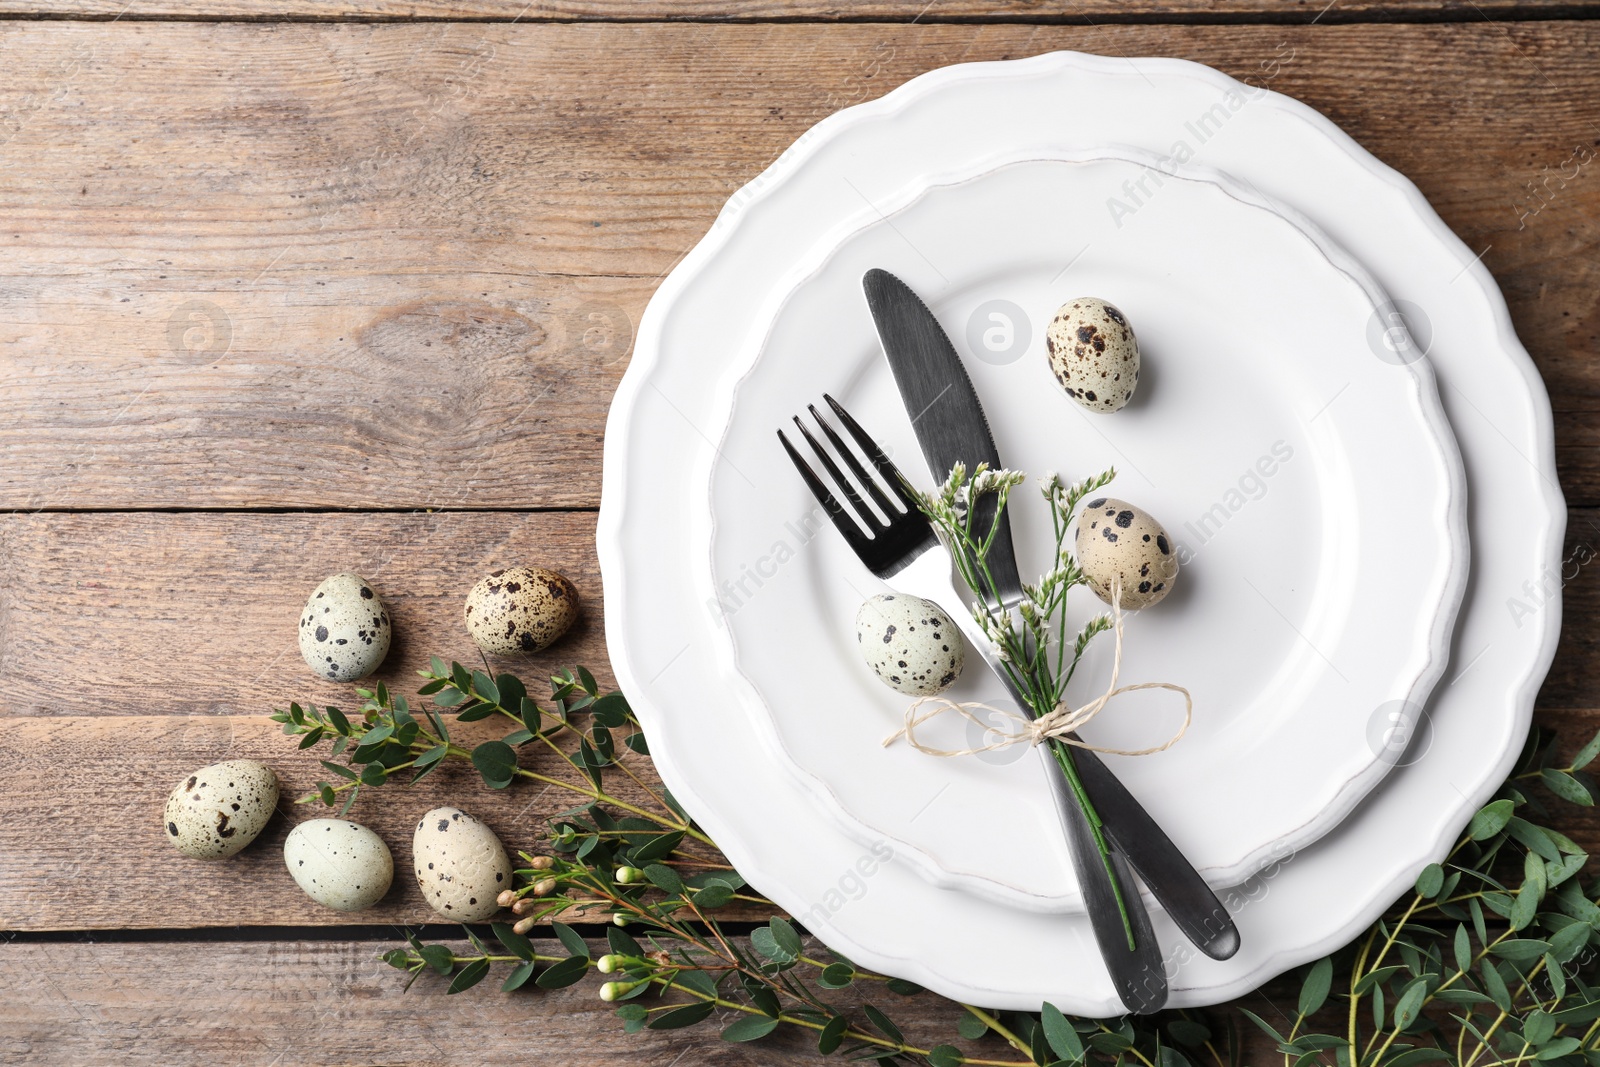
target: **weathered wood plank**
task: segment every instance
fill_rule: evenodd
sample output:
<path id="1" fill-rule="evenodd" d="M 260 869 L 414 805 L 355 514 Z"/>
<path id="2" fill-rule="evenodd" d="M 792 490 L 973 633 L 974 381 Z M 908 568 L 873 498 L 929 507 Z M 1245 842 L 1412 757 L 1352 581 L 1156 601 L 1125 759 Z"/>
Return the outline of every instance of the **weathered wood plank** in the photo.
<path id="1" fill-rule="evenodd" d="M 1535 18 L 1582 10 L 1574 0 L 1331 0 L 1084 0 L 1070 4 L 1045 4 L 1035 0 L 883 0 L 846 3 L 835 0 L 760 0 L 738 3 L 722 0 L 368 0 L 364 2 L 317 3 L 313 0 L 159 0 L 130 7 L 124 0 L 0 0 L 0 14 L 62 18 L 179 18 L 195 20 L 293 18 L 326 20 L 352 18 L 463 20 L 486 19 L 531 22 L 550 20 L 648 21 L 701 20 L 707 21 L 832 20 L 936 23 L 949 20 L 1097 24 L 1127 21 L 1198 22 L 1280 21 L 1293 23 L 1443 19 L 1464 20 Z"/>
<path id="2" fill-rule="evenodd" d="M 313 903 L 294 883 L 282 858 L 282 842 L 294 823 L 335 814 L 317 801 L 295 804 L 332 776 L 317 762 L 328 750 L 302 752 L 265 716 L 29 718 L 6 720 L 0 753 L 6 772 L 0 787 L 0 930 L 148 929 L 249 926 L 380 925 L 444 921 L 425 904 L 411 869 L 411 835 L 419 816 L 434 807 L 449 803 L 478 816 L 497 832 L 509 853 L 547 851 L 548 819 L 585 801 L 582 794 L 531 782 L 491 791 L 465 761 L 452 761 L 413 787 L 400 782 L 365 791 L 348 814 L 383 837 L 395 859 L 394 887 L 378 906 L 360 913 L 340 913 Z M 167 794 L 197 767 L 232 758 L 258 759 L 272 767 L 283 783 L 278 814 L 253 844 L 227 862 L 182 857 L 167 841 L 161 818 Z M 524 765 L 551 776 L 577 779 L 555 754 L 530 748 L 521 756 Z M 469 744 L 504 735 L 508 730 L 488 722 L 454 726 L 451 735 Z M 618 772 L 606 786 L 622 800 L 654 809 L 648 797 Z M 629 755 L 628 763 L 652 789 L 660 784 L 647 760 Z"/>
<path id="3" fill-rule="evenodd" d="M 376 678 L 411 693 L 431 655 L 475 663 L 479 655 L 460 618 L 466 592 L 484 573 L 514 563 L 548 566 L 568 576 L 578 587 L 583 612 L 571 632 L 534 656 L 495 659 L 496 668 L 519 673 L 536 693 L 538 680 L 563 666 L 586 665 L 606 684 L 612 684 L 604 647 L 601 585 L 593 545 L 594 513 L 52 513 L 0 516 L 0 715 L 260 715 L 294 700 L 348 701 L 352 689 L 316 677 L 300 658 L 296 625 L 306 599 L 324 576 L 351 570 L 370 580 L 389 609 L 395 630 L 390 652 Z"/>
<path id="4" fill-rule="evenodd" d="M 0 970 L 8 995 L 0 999 L 0 1062 L 45 1066 L 116 1062 L 127 1067 L 161 1067 L 200 1060 L 247 1067 L 378 1064 L 412 1067 L 437 1064 L 504 1063 L 525 1059 L 571 1067 L 611 1067 L 619 1063 L 666 1067 L 765 1067 L 777 1063 L 820 1063 L 813 1036 L 787 1029 L 755 1045 L 723 1042 L 717 1031 L 738 1016 L 731 1012 L 690 1029 L 626 1034 L 591 979 L 566 989 L 502 994 L 492 980 L 447 999 L 444 981 L 427 976 L 402 993 L 405 976 L 375 958 L 388 944 L 361 941 L 207 942 L 0 944 Z M 848 1009 L 865 997 L 884 1007 L 910 1040 L 925 1047 L 947 1042 L 994 1063 L 1020 1059 L 996 1037 L 970 1044 L 956 1035 L 957 1005 L 929 995 L 906 998 L 854 989 L 829 996 Z M 1248 1063 L 1263 1063 L 1273 1051 L 1240 1016 Z M 1294 987 L 1278 980 L 1267 992 L 1293 1001 Z M 560 954 L 556 944 L 539 942 L 539 951 Z M 1252 997 L 1251 1007 L 1271 1014 Z"/>
<path id="5" fill-rule="evenodd" d="M 1591 103 L 1600 93 L 1600 22 L 1313 27 L 906 25 L 318 25 L 12 22 L 0 27 L 0 244 L 0 508 L 593 506 L 604 413 L 637 318 L 657 279 L 701 236 L 725 198 L 819 118 L 942 64 L 1075 48 L 1115 55 L 1173 54 L 1259 78 L 1262 62 L 1281 64 L 1272 86 L 1310 102 L 1415 181 L 1503 282 L 1514 318 L 1557 398 L 1568 492 L 1577 503 L 1600 503 L 1600 473 L 1582 418 L 1600 406 L 1600 368 L 1591 357 L 1600 313 L 1595 230 L 1600 184 L 1573 153 L 1596 142 Z"/>

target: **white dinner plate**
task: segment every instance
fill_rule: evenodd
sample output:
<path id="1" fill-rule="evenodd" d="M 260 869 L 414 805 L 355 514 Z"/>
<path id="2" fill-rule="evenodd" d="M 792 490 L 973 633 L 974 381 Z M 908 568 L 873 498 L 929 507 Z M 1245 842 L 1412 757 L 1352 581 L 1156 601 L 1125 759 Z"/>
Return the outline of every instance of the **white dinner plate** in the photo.
<path id="1" fill-rule="evenodd" d="M 691 467 L 711 444 L 711 389 L 731 365 L 759 308 L 724 299 L 738 283 L 769 292 L 827 228 L 923 176 L 1004 153 L 1120 143 L 1163 154 L 1185 144 L 1202 164 L 1247 180 L 1265 195 L 1296 207 L 1368 267 L 1407 315 L 1418 350 L 1426 351 L 1462 451 L 1471 499 L 1472 565 L 1449 668 L 1396 771 L 1332 833 L 1230 892 L 1244 947 L 1228 962 L 1210 961 L 1187 949 L 1163 914 L 1153 916 L 1168 953 L 1174 1007 L 1219 1003 L 1349 941 L 1452 843 L 1474 810 L 1494 792 L 1514 760 L 1560 629 L 1558 597 L 1531 615 L 1507 613 L 1507 601 L 1559 569 L 1564 510 L 1555 478 L 1550 406 L 1534 367 L 1517 341 L 1493 278 L 1408 183 L 1307 106 L 1185 61 L 1054 53 L 1025 60 L 949 67 L 823 121 L 729 202 L 707 236 L 663 283 L 640 325 L 635 352 L 609 417 L 598 544 L 604 574 L 608 644 L 614 669 L 649 732 L 659 773 L 751 882 L 828 943 L 868 967 L 916 981 L 947 997 L 992 1007 L 1032 1009 L 1045 999 L 1070 1012 L 1103 1016 L 1121 1011 L 1083 916 L 1033 914 L 928 884 L 883 841 L 865 849 L 815 812 L 804 793 L 770 759 L 761 724 L 705 682 L 717 672 L 716 633 L 690 579 Z"/>
<path id="2" fill-rule="evenodd" d="M 1081 911 L 1082 899 L 1040 762 L 1022 748 L 940 760 L 902 745 L 882 747 L 913 701 L 881 684 L 856 649 L 854 618 L 862 599 L 883 589 L 834 532 L 779 447 L 773 431 L 825 392 L 843 401 L 925 489 L 944 477 L 925 468 L 861 293 L 864 272 L 887 267 L 926 299 L 965 359 L 1007 465 L 1075 480 L 1113 466 L 1120 472 L 1107 491 L 1163 518 L 1183 568 L 1169 598 L 1128 620 L 1122 679 L 1178 681 L 1193 693 L 1197 714 L 1180 744 L 1149 757 L 1107 757 L 1117 774 L 1214 886 L 1231 886 L 1331 829 L 1393 764 L 1365 728 L 1376 708 L 1422 704 L 1443 670 L 1467 564 L 1463 471 L 1426 362 L 1378 358 L 1368 333 L 1388 301 L 1344 252 L 1225 177 L 1129 154 L 1096 150 L 1008 163 L 913 184 L 826 237 L 771 294 L 711 419 L 726 424 L 709 462 L 707 523 L 693 533 L 702 596 L 728 631 L 722 691 L 769 721 L 776 754 L 833 820 L 862 846 L 885 838 L 930 881 L 1033 911 Z M 1087 414 L 1056 387 L 1042 329 L 1066 299 L 1107 297 L 1130 318 L 1143 354 L 1135 402 L 1113 416 Z M 1123 697 L 1083 732 L 1091 743 L 1125 750 L 1159 746 L 1181 722 L 1182 703 L 1166 692 Z M 1049 515 L 1036 492 L 1015 494 L 1012 526 L 1025 579 L 1047 571 L 1056 553 Z M 1079 705 L 1105 689 L 1113 647 L 1105 638 L 1077 674 L 1068 695 Z M 1005 705 L 1004 687 L 969 654 L 970 667 L 948 697 Z M 952 750 L 983 743 L 953 714 L 923 730 L 925 740 Z M 1080 624 L 1105 606 L 1082 589 L 1070 601 Z M 981 348 L 990 314 L 1000 314 L 1011 335 Z M 1135 212 L 1107 210 L 1140 187 L 1151 193 Z M 950 595 L 944 607 L 965 622 L 965 597 Z"/>

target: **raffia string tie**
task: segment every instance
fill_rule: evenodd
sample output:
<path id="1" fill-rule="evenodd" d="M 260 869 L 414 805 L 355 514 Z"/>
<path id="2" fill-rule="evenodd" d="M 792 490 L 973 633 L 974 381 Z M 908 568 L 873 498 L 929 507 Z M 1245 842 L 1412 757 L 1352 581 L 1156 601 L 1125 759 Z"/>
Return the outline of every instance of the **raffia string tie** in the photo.
<path id="1" fill-rule="evenodd" d="M 1048 713 L 1034 720 L 1021 712 L 977 702 L 955 702 L 938 695 L 919 698 L 906 710 L 904 726 L 881 742 L 885 748 L 902 738 L 917 751 L 941 758 L 980 754 L 1024 743 L 1034 747 L 1051 739 L 1099 753 L 1133 756 L 1153 754 L 1169 749 L 1184 736 L 1192 720 L 1193 698 L 1185 687 L 1161 681 L 1118 686 L 1123 649 L 1123 614 L 1120 604 L 1120 579 L 1113 588 L 1112 618 L 1115 641 L 1113 667 L 1106 691 L 1092 701 L 1075 708 L 1063 701 Z M 1139 749 L 1124 749 L 1094 745 L 1070 735 L 1094 719 L 1115 697 L 1132 691 L 1162 689 L 1182 694 L 1185 703 L 1184 720 L 1172 737 L 1160 745 Z M 995 740 L 981 746 L 959 749 L 943 749 L 918 741 L 915 730 L 931 720 L 952 710 L 970 723 L 995 736 Z M 983 710 L 1010 721 L 1006 728 L 999 728 L 977 716 Z"/>

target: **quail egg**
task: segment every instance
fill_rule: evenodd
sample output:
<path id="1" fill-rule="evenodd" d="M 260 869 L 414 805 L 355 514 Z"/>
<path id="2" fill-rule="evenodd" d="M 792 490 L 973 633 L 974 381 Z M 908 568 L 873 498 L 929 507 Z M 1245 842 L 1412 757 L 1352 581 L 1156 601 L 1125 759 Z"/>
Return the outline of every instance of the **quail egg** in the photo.
<path id="1" fill-rule="evenodd" d="M 389 849 L 378 835 L 367 827 L 344 819 L 320 818 L 301 823 L 292 829 L 285 840 L 283 852 L 285 863 L 297 884 L 316 902 L 339 911 L 352 912 L 371 907 L 387 893 L 393 879 L 393 862 Z"/>
<path id="2" fill-rule="evenodd" d="M 1093 591 L 1108 604 L 1112 602 L 1113 587 L 1120 578 L 1122 608 L 1134 611 L 1155 604 L 1170 593 L 1180 568 L 1172 543 L 1162 526 L 1143 509 L 1115 498 L 1101 497 L 1089 500 L 1077 520 L 1075 556 Z"/>
<path id="3" fill-rule="evenodd" d="M 184 855 L 200 859 L 222 859 L 235 855 L 255 839 L 276 810 L 280 783 L 272 770 L 261 762 L 240 759 L 221 762 L 200 768 L 180 782 L 171 793 L 165 807 L 164 820 L 167 839 Z"/>
<path id="4" fill-rule="evenodd" d="M 512 868 L 502 843 L 490 828 L 471 815 L 453 807 L 440 807 L 427 812 L 419 821 L 413 835 L 414 871 L 427 903 L 442 916 L 462 923 L 486 920 L 499 910 L 498 895 L 512 885 Z"/>
<path id="5" fill-rule="evenodd" d="M 515 566 L 492 572 L 473 587 L 465 600 L 464 617 L 469 634 L 484 652 L 500 655 L 540 651 L 562 636 L 577 618 L 579 606 L 577 590 L 570 581 L 555 571 L 538 567 Z"/>
<path id="6" fill-rule="evenodd" d="M 953 685 L 962 670 L 964 650 L 960 631 L 946 612 L 931 601 L 900 594 L 880 594 L 862 603 L 855 620 L 858 646 L 866 662 L 885 684 L 910 696 L 932 696 Z"/>
<path id="7" fill-rule="evenodd" d="M 1106 300 L 1081 296 L 1062 305 L 1046 330 L 1046 343 L 1052 372 L 1067 394 L 1089 411 L 1106 413 L 1118 411 L 1129 402 L 1137 386 L 1140 370 L 1140 349 L 1134 333 L 1123 313 Z"/>
<path id="8" fill-rule="evenodd" d="M 304 661 L 320 676 L 338 682 L 355 681 L 374 672 L 385 658 L 390 645 L 391 625 L 386 609 L 370 583 L 353 573 L 340 573 L 327 578 L 314 590 L 300 615 L 299 644 Z"/>

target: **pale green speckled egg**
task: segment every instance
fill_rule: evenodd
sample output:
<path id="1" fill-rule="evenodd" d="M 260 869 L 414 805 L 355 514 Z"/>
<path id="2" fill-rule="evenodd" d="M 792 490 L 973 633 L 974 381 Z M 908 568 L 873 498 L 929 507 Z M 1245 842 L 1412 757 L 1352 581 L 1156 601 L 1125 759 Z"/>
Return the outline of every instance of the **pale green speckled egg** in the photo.
<path id="1" fill-rule="evenodd" d="M 315 901 L 335 910 L 351 912 L 371 907 L 385 895 L 392 883 L 393 863 L 389 849 L 378 835 L 367 827 L 344 819 L 320 818 L 299 824 L 290 831 L 284 843 L 284 862 L 301 889 Z"/>

